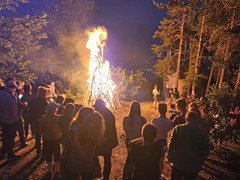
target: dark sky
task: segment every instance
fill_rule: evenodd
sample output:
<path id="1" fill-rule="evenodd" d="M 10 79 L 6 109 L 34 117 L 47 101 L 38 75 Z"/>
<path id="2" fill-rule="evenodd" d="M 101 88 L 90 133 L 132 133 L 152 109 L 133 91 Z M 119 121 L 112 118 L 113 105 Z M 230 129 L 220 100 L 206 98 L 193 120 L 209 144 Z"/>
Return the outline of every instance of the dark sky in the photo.
<path id="1" fill-rule="evenodd" d="M 103 25 L 108 29 L 109 33 L 109 39 L 107 43 L 106 54 L 110 61 L 116 64 L 121 65 L 132 68 L 145 67 L 151 67 L 155 60 L 156 59 L 151 52 L 151 45 L 153 41 L 152 37 L 154 32 L 157 28 L 161 19 L 165 16 L 166 12 L 163 10 L 161 10 L 154 6 L 151 0 L 95 0 L 96 5 L 95 8 L 95 16 L 93 20 L 96 24 Z"/>
<path id="2" fill-rule="evenodd" d="M 101 25 L 107 27 L 109 34 L 107 44 L 105 51 L 106 58 L 113 64 L 123 66 L 123 67 L 133 69 L 141 67 L 145 68 L 152 67 L 152 66 L 156 60 L 155 56 L 151 52 L 151 45 L 154 41 L 152 38 L 154 32 L 157 28 L 161 19 L 166 15 L 166 11 L 161 10 L 154 6 L 151 0 L 94 0 L 94 8 L 88 20 L 89 26 Z M 43 12 L 49 10 L 48 6 L 56 3 L 61 2 L 56 0 L 29 0 L 29 3 L 21 5 L 17 10 L 20 15 L 30 14 L 33 15 L 39 15 Z M 77 0 L 71 0 L 73 3 Z"/>

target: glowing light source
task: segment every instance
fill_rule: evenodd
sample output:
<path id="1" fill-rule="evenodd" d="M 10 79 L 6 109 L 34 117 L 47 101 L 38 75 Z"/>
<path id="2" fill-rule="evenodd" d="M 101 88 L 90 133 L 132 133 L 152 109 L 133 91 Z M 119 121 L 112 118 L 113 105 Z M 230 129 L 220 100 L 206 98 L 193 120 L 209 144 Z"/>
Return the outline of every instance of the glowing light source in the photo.
<path id="1" fill-rule="evenodd" d="M 98 27 L 91 30 L 87 31 L 88 39 L 86 46 L 90 51 L 89 70 L 89 77 L 88 81 L 89 87 L 88 87 L 90 94 L 89 93 L 88 104 L 89 104 L 98 98 L 102 98 L 106 103 L 108 105 L 114 106 L 112 105 L 114 91 L 116 87 L 115 83 L 113 82 L 111 78 L 110 65 L 109 61 L 105 60 L 104 55 L 104 50 L 105 42 L 107 38 L 107 33 L 108 35 L 106 28 L 102 27 Z"/>

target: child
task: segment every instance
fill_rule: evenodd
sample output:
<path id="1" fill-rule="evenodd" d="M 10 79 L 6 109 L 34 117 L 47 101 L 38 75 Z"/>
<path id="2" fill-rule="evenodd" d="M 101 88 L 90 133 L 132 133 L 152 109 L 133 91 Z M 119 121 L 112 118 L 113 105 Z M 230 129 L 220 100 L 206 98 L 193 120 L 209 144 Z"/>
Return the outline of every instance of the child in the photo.
<path id="1" fill-rule="evenodd" d="M 152 124 L 145 124 L 143 127 L 142 132 L 143 138 L 139 138 L 132 141 L 130 145 L 130 149 L 129 150 L 128 155 L 124 169 L 123 176 L 123 180 L 150 180 L 148 179 L 155 180 L 159 180 L 159 162 L 161 153 L 159 151 L 159 145 L 154 141 L 156 137 L 157 133 L 157 128 Z"/>
<path id="2" fill-rule="evenodd" d="M 55 174 L 56 177 L 60 175 L 60 162 L 59 164 L 60 156 L 60 143 L 61 133 L 59 125 L 59 117 L 61 117 L 55 113 L 57 113 L 57 109 L 61 107 L 61 105 L 54 102 L 52 102 L 47 105 L 47 110 L 46 114 L 41 117 L 40 122 L 40 131 L 42 132 L 43 140 L 44 155 L 47 163 L 48 165 L 48 169 L 47 176 L 52 177 L 53 170 L 52 157 L 53 156 L 54 156 Z"/>

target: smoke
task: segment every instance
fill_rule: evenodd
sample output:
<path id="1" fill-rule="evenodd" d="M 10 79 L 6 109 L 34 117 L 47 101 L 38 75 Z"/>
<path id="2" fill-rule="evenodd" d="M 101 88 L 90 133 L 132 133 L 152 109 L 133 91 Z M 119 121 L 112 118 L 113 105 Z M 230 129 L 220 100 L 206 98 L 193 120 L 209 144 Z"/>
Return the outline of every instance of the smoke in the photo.
<path id="1" fill-rule="evenodd" d="M 89 54 L 89 50 L 86 49 L 87 35 L 86 37 L 85 32 L 87 25 L 87 21 L 88 17 L 91 17 L 91 13 L 93 9 L 93 5 L 91 0 L 73 0 L 70 2 L 63 0 L 57 0 L 59 1 L 54 1 L 50 4 L 48 4 L 47 15 L 48 13 L 48 24 L 44 30 L 47 34 L 48 38 L 42 42 L 42 48 L 36 52 L 33 53 L 26 58 L 30 59 L 32 62 L 32 68 L 39 79 L 46 81 L 54 80 L 53 81 L 59 80 L 58 81 L 64 88 L 68 87 L 75 94 L 86 91 L 87 87 L 86 85 L 87 81 L 88 74 Z"/>

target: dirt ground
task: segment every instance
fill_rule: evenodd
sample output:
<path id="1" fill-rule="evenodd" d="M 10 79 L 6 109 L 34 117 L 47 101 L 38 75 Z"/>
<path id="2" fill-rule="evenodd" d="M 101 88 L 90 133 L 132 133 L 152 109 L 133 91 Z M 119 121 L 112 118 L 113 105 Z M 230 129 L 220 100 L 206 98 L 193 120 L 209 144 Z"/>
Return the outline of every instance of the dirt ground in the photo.
<path id="1" fill-rule="evenodd" d="M 19 148 L 20 144 L 18 143 L 16 138 L 15 150 L 17 155 L 18 154 L 22 156 L 14 163 L 7 163 L 6 159 L 0 160 L 0 179 L 11 179 L 15 180 L 19 179 L 45 179 L 45 175 L 47 170 L 46 163 L 43 158 L 36 156 L 36 152 L 34 148 L 34 140 L 30 138 L 27 142 L 28 146 L 22 149 Z M 231 179 L 235 179 L 240 172 L 240 163 L 234 164 L 234 165 L 226 161 L 220 160 L 217 154 L 212 151 L 208 157 L 204 164 L 203 169 L 200 173 L 198 179 L 220 179 L 224 180 Z M 122 176 L 123 167 L 127 155 L 125 146 L 124 141 L 124 133 L 122 127 L 122 123 L 123 117 L 127 115 L 129 110 L 130 103 L 124 101 L 121 108 L 114 112 L 116 118 L 116 122 L 119 144 L 113 151 L 112 160 L 112 169 L 110 177 L 111 180 L 120 180 Z M 152 106 L 152 102 L 142 102 L 141 105 L 142 115 L 150 122 L 153 118 L 158 116 L 158 112 Z M 170 179 L 170 173 L 171 169 L 168 164 L 165 158 L 165 166 L 163 174 L 168 179 Z M 226 148 L 236 148 L 236 145 L 228 142 L 224 142 L 223 146 Z M 100 158 L 101 166 L 102 164 L 102 158 Z"/>

